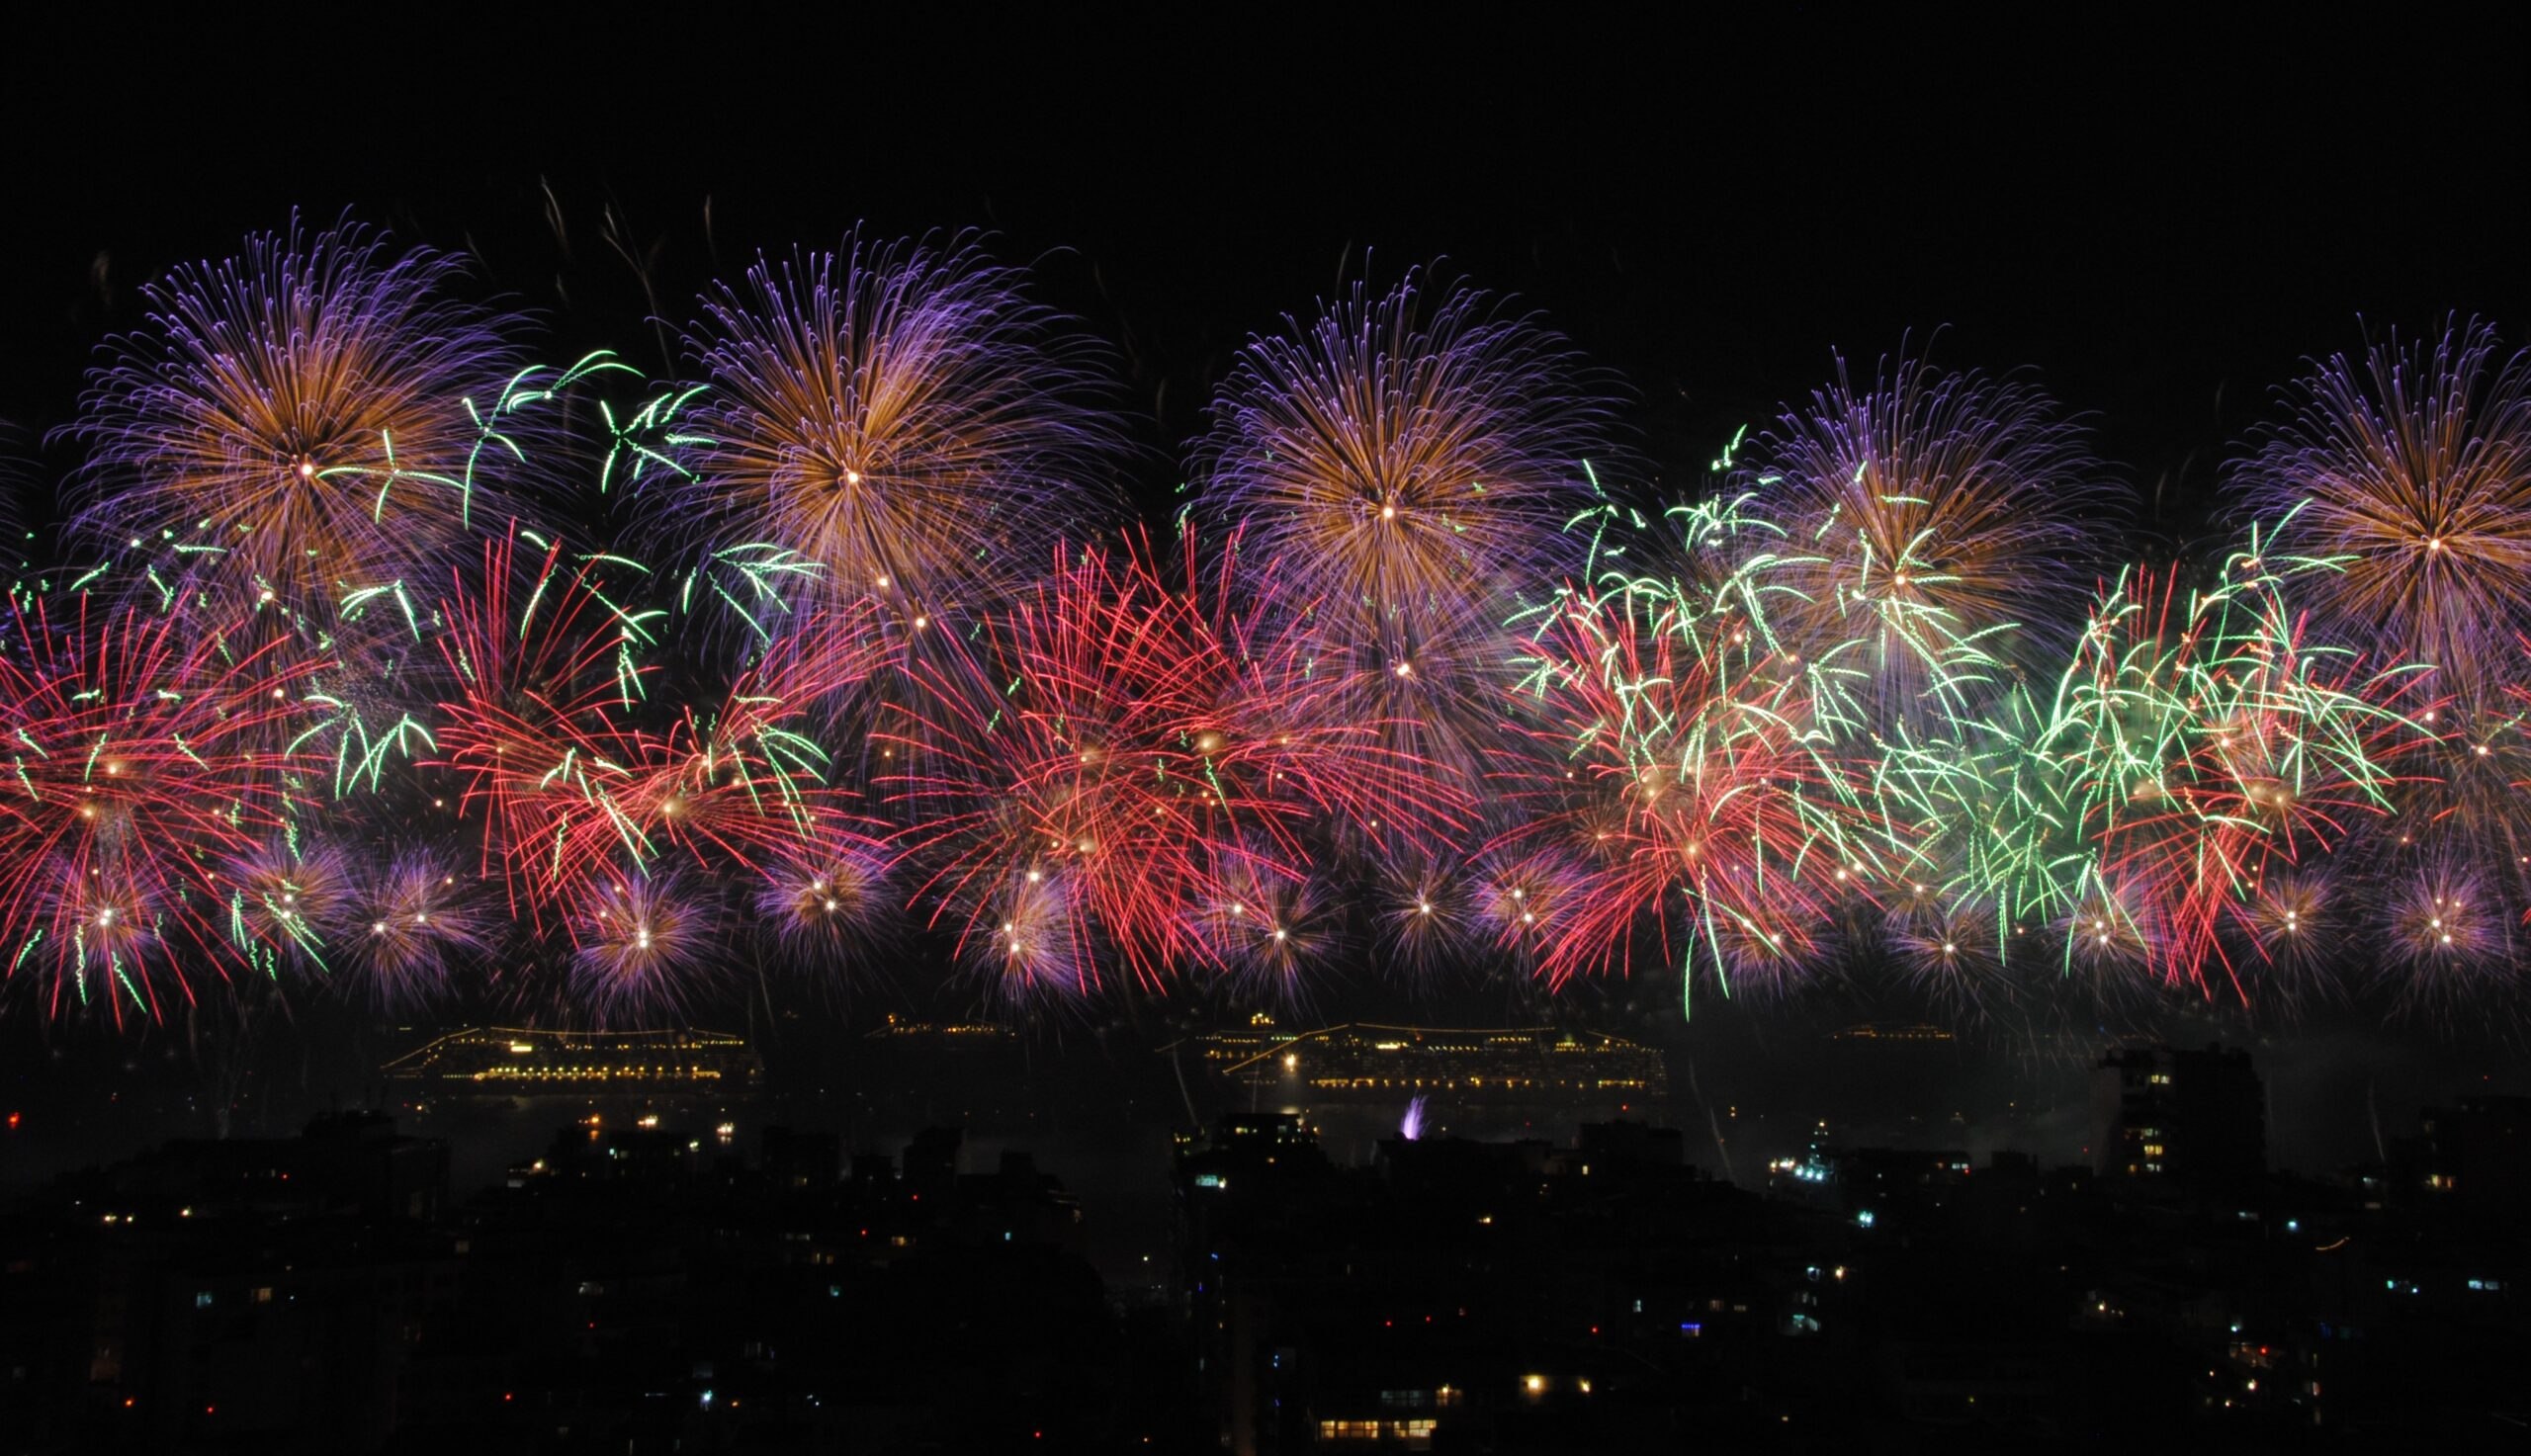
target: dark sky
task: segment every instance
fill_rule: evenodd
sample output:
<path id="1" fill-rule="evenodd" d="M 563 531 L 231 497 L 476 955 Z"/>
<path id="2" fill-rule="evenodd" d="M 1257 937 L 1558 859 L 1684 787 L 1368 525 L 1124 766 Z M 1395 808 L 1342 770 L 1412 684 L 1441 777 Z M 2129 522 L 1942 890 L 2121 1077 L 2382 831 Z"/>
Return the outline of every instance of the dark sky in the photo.
<path id="1" fill-rule="evenodd" d="M 1101 14 L 926 7 L 923 21 L 799 20 L 732 5 L 536 18 L 436 9 L 364 33 L 321 10 L 171 27 L 104 14 L 17 40 L 0 188 L 0 414 L 38 432 L 63 419 L 98 336 L 132 321 L 136 287 L 172 261 L 221 252 L 299 206 L 322 221 L 346 209 L 410 238 L 479 254 L 486 289 L 545 312 L 555 353 L 606 344 L 658 368 L 653 306 L 682 319 L 698 285 L 759 248 L 830 243 L 857 218 L 883 233 L 982 225 L 1006 259 L 1041 261 L 1043 290 L 1121 349 L 1151 454 L 1137 488 L 1158 500 L 1231 348 L 1365 269 L 1379 282 L 1435 257 L 1527 300 L 1628 384 L 1647 461 L 1674 484 L 1691 485 L 1728 431 L 1823 379 L 1832 347 L 1869 359 L 1940 327 L 1939 357 L 1962 366 L 2032 367 L 2069 404 L 2096 413 L 2105 452 L 2164 510 L 2147 524 L 2192 530 L 2219 461 L 2304 355 L 2351 345 L 2365 319 L 2413 330 L 2452 310 L 2492 315 L 2518 341 L 2531 316 L 2523 196 L 2531 115 L 2520 21 L 2378 15 L 2361 34 L 2320 31 L 2312 9 L 2243 20 L 2104 12 L 2087 24 L 1813 6 L 1619 27 L 1556 11 L 1260 8 L 1190 25 L 1186 8 Z"/>

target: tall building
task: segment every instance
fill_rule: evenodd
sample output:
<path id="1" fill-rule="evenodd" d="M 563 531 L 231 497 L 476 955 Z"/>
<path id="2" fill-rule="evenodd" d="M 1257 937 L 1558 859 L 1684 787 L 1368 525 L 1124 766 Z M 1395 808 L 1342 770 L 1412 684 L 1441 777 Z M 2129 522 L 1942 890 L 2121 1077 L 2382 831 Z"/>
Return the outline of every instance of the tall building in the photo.
<path id="1" fill-rule="evenodd" d="M 2425 1108 L 2420 1115 L 2420 1137 L 2403 1141 L 2393 1156 L 2405 1199 L 2422 1195 L 2435 1204 L 2505 1217 L 2531 1204 L 2531 1097 L 2483 1095 L 2460 1100 L 2455 1106 Z"/>
<path id="2" fill-rule="evenodd" d="M 2097 1172 L 2196 1189 L 2255 1175 L 2265 1171 L 2265 1092 L 2247 1050 L 2211 1044 L 2201 1051 L 2160 1047 L 2117 1049 L 2105 1055 L 2093 1072 L 2094 1163 Z"/>

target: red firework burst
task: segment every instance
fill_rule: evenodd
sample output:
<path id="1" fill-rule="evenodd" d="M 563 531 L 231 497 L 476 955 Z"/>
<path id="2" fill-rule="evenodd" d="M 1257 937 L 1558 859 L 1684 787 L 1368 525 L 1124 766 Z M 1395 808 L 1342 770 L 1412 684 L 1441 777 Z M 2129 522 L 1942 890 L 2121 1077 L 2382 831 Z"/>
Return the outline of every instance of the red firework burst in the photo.
<path id="1" fill-rule="evenodd" d="M 829 753 L 806 728 L 812 705 L 868 676 L 883 647 L 866 630 L 866 608 L 842 613 L 820 613 L 803 631 L 817 649 L 782 653 L 742 671 L 716 710 L 704 715 L 685 707 L 665 734 L 643 734 L 626 779 L 609 787 L 606 820 L 582 818 L 583 855 L 609 853 L 619 839 L 643 862 L 671 853 L 705 868 L 755 871 L 825 839 L 845 816 L 839 792 L 827 785 Z"/>
<path id="2" fill-rule="evenodd" d="M 323 716 L 303 698 L 315 664 L 295 654 L 284 641 L 215 631 L 130 610 L 92 615 L 83 595 L 58 622 L 42 603 L 21 602 L 11 614 L 20 650 L 0 655 L 0 705 L 5 705 L 13 774 L 0 804 L 0 861 L 17 869 L 0 895 L 0 933 L 10 948 L 9 978 L 37 983 L 49 1013 L 103 994 L 118 1025 L 128 1010 L 159 1017 L 170 992 L 191 1003 L 198 993 L 190 973 L 226 974 L 280 948 L 265 940 L 266 916 L 245 913 L 229 866 L 249 862 L 292 811 L 298 776 L 314 768 L 289 745 Z"/>
<path id="3" fill-rule="evenodd" d="M 604 842 L 635 832 L 617 799 L 636 784 L 644 744 L 624 721 L 648 674 L 634 655 L 648 638 L 644 620 L 618 603 L 609 582 L 634 573 L 614 557 L 571 558 L 560 542 L 544 542 L 515 531 L 485 545 L 480 576 L 459 587 L 442 608 L 448 629 L 441 645 L 451 676 L 450 695 L 439 705 L 435 763 L 462 776 L 461 813 L 481 817 L 480 875 L 503 880 L 512 913 L 524 912 L 541 923 L 559 897 L 577 892 Z"/>
<path id="4" fill-rule="evenodd" d="M 1178 964 L 1219 962 L 1218 943 L 1201 924 L 1248 878 L 1281 878 L 1274 867 L 1304 864 L 1330 826 L 1447 826 L 1465 805 L 1431 781 L 1415 758 L 1384 745 L 1383 727 L 1329 712 L 1345 671 L 1290 626 L 1308 613 L 1276 598 L 1274 582 L 1242 579 L 1236 539 L 1206 572 L 1188 541 L 1185 587 L 1169 584 L 1145 545 L 1116 559 L 1097 549 L 1063 557 L 1033 595 L 996 623 L 974 671 L 921 672 L 893 742 L 916 767 L 890 778 L 897 799 L 927 812 L 908 844 L 935 866 L 919 893 L 959 927 L 963 945 L 1040 946 L 1065 968 L 1093 965 L 1087 948 L 1104 944 L 1147 980 Z"/>
<path id="5" fill-rule="evenodd" d="M 881 649 L 863 609 L 816 615 L 803 626 L 800 642 L 742 671 L 710 712 L 647 699 L 660 669 L 642 660 L 660 615 L 633 610 L 618 584 L 640 569 L 616 557 L 568 557 L 562 546 L 515 534 L 486 547 L 481 577 L 443 608 L 450 629 L 442 643 L 455 691 L 440 706 L 437 764 L 463 775 L 462 812 L 481 814 L 481 874 L 503 880 L 513 908 L 541 922 L 559 899 L 586 900 L 619 861 L 649 871 L 663 857 L 706 870 L 758 870 L 789 848 L 816 842 L 841 811 L 825 781 L 826 751 L 804 728 L 813 705 L 870 671 Z M 664 732 L 643 728 L 644 717 L 668 720 Z"/>

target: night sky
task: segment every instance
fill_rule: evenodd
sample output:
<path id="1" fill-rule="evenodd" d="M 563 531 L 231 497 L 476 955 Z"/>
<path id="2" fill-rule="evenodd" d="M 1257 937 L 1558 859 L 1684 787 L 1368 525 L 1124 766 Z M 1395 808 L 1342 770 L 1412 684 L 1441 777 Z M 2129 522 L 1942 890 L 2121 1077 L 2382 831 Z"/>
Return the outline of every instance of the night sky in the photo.
<path id="1" fill-rule="evenodd" d="M 1204 400 L 1242 339 L 1366 274 L 1378 284 L 1436 258 L 1545 312 L 1625 390 L 1644 465 L 1668 488 L 1693 488 L 1721 441 L 1825 379 L 1832 348 L 1866 363 L 1937 330 L 1944 364 L 2028 369 L 2096 423 L 2103 452 L 2146 497 L 2145 528 L 2182 541 L 2201 529 L 2219 464 L 2305 356 L 2356 345 L 2360 323 L 2414 332 L 2457 310 L 2519 331 L 2530 314 L 2520 158 L 2531 125 L 2518 20 L 2399 24 L 2331 35 L 2300 16 L 2217 21 L 2179 13 L 2059 27 L 1802 5 L 1761 17 L 1628 28 L 1471 11 L 1367 18 L 1356 9 L 1198 26 L 1174 10 L 1011 22 L 997 14 L 834 24 L 680 7 L 562 20 L 441 13 L 372 34 L 344 32 L 321 14 L 140 28 L 99 18 L 20 41 L 8 112 L 7 219 L 0 245 L 0 416 L 38 433 L 67 417 L 89 349 L 134 317 L 137 287 L 172 262 L 220 254 L 299 208 L 319 224 L 342 213 L 477 257 L 483 289 L 544 314 L 554 356 L 611 345 L 653 371 L 666 366 L 653 314 L 683 320 L 698 287 L 763 249 L 829 245 L 858 219 L 880 235 L 976 226 L 1120 351 L 1144 455 L 1129 486 L 1151 506 L 1167 501 Z"/>

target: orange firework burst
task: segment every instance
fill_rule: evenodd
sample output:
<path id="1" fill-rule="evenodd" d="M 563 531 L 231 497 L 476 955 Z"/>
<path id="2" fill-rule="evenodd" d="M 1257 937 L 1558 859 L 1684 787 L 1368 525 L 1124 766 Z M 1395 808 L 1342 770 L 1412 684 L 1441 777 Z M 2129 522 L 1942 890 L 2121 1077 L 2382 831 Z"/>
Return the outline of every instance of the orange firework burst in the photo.
<path id="1" fill-rule="evenodd" d="M 698 446 L 691 526 L 719 545 L 747 540 L 797 552 L 823 572 L 823 590 L 847 599 L 876 595 L 909 621 L 985 607 L 1043 557 L 1043 548 L 1100 496 L 1096 481 L 1115 435 L 1095 409 L 1098 355 L 1091 343 L 1023 295 L 1017 273 L 990 264 L 970 242 L 871 244 L 850 236 L 840 253 L 757 261 L 740 287 L 718 286 L 686 340 L 712 386 L 692 409 Z"/>
<path id="2" fill-rule="evenodd" d="M 1559 337 L 1467 287 L 1433 288 L 1414 275 L 1376 299 L 1359 286 L 1308 325 L 1251 342 L 1215 398 L 1215 426 L 1196 457 L 1209 510 L 1236 525 L 1318 618 L 1312 629 L 1351 661 L 1357 716 L 1412 728 L 1395 745 L 1469 774 L 1500 711 L 1513 647 L 1501 625 L 1528 589 L 1555 584 L 1580 563 L 1580 544 L 1561 529 L 1595 498 L 1587 462 L 1604 441 L 1605 409 L 1579 387 L 1587 375 Z"/>
<path id="3" fill-rule="evenodd" d="M 2437 690 L 2476 708 L 2509 683 L 2516 636 L 2531 621 L 2531 361 L 2502 355 L 2491 328 L 2474 324 L 2449 330 L 2430 345 L 2400 346 L 2396 336 L 2353 359 L 2334 355 L 2293 388 L 2294 412 L 2256 456 L 2235 466 L 2232 482 L 2248 510 L 2272 520 L 2292 515 L 2297 543 L 2332 563 L 2313 595 L 2322 628 L 2336 640 L 2440 668 Z"/>
<path id="4" fill-rule="evenodd" d="M 94 373 L 76 433 L 90 445 L 79 529 L 111 550 L 179 551 L 220 607 L 278 602 L 288 611 L 321 611 L 351 590 L 411 576 L 462 536 L 477 501 L 478 453 L 508 448 L 486 430 L 516 368 L 516 354 L 491 316 L 445 297 L 457 261 L 419 248 L 396 255 L 381 236 L 349 224 L 308 238 L 295 219 L 288 231 L 249 238 L 242 254 L 219 263 L 180 266 L 146 292 L 153 309 L 144 328 L 118 341 L 114 362 Z"/>

